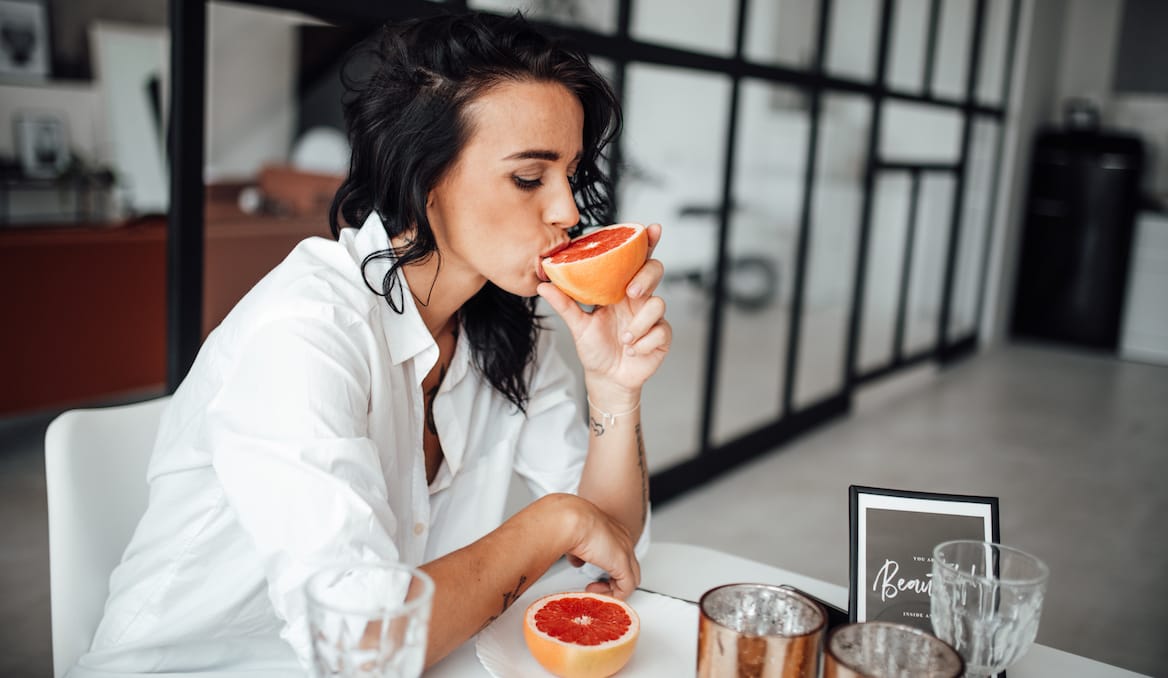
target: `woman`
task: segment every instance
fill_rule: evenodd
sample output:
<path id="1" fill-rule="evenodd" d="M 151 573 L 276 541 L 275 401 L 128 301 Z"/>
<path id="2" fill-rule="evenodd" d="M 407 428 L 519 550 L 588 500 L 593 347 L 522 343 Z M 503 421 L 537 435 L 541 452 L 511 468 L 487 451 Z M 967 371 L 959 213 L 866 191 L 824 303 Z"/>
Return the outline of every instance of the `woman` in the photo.
<path id="1" fill-rule="evenodd" d="M 436 582 L 426 664 L 432 664 L 489 623 L 562 556 L 593 564 L 610 575 L 589 587 L 625 598 L 640 579 L 634 546 L 647 538 L 648 480 L 638 411 L 642 386 L 661 364 L 671 339 L 662 301 L 651 294 L 662 276 L 662 264 L 650 259 L 629 283 L 627 300 L 586 313 L 547 281 L 538 262 L 566 244 L 581 219 L 602 219 L 610 189 L 597 161 L 620 123 L 613 93 L 580 53 L 562 48 L 531 29 L 522 19 L 469 15 L 417 20 L 382 31 L 366 78 L 349 82 L 345 110 L 353 150 L 349 175 L 337 194 L 329 217 L 337 241 L 306 240 L 244 298 L 207 341 L 164 416 L 149 471 L 150 505 L 111 581 L 111 596 L 91 650 L 73 671 L 76 676 L 158 672 L 207 672 L 284 675 L 309 655 L 302 586 L 312 571 L 337 560 L 398 560 L 421 566 Z M 533 312 L 536 294 L 545 299 L 570 329 L 582 367 L 592 426 L 586 426 L 573 398 L 573 378 Z M 538 499 L 504 522 L 504 501 L 512 472 L 524 477 Z M 650 245 L 658 241 L 661 227 L 651 226 Z"/>

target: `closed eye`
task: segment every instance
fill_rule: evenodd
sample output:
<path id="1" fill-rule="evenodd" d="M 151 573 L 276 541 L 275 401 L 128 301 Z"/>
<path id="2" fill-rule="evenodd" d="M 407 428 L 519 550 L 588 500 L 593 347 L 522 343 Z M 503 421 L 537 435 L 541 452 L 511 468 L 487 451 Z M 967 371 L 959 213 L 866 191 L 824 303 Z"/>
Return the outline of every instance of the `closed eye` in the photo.
<path id="1" fill-rule="evenodd" d="M 513 181 L 518 188 L 525 191 L 531 191 L 536 189 L 543 185 L 542 179 L 526 179 L 517 175 L 512 175 Z"/>

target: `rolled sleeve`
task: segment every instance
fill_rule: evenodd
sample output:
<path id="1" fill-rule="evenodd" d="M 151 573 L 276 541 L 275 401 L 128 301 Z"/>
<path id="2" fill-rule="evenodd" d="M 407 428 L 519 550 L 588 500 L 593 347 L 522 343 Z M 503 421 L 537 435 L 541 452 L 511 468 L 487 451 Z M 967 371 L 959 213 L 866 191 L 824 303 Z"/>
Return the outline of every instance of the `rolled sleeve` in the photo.
<path id="1" fill-rule="evenodd" d="M 212 465 L 238 521 L 255 546 L 263 566 L 270 601 L 284 624 L 281 634 L 307 666 L 309 651 L 303 585 L 313 572 L 335 561 L 391 561 L 400 558 L 394 539 L 398 526 L 387 495 L 385 476 L 397 470 L 384 467 L 375 445 L 368 436 L 369 362 L 342 326 L 326 320 L 285 319 L 270 323 L 250 334 L 240 348 L 233 373 L 207 410 L 203 434 L 212 458 Z"/>

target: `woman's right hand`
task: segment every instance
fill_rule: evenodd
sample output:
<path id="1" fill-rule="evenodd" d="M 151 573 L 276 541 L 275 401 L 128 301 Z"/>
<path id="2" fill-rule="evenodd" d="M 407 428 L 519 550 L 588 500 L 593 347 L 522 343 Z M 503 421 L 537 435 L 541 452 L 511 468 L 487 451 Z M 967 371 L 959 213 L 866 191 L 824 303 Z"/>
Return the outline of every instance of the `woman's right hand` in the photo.
<path id="1" fill-rule="evenodd" d="M 587 500 L 572 494 L 552 494 L 540 499 L 565 518 L 565 553 L 573 563 L 587 562 L 607 572 L 609 579 L 590 583 L 586 590 L 626 599 L 640 583 L 640 567 L 634 552 L 634 542 L 627 528 Z"/>

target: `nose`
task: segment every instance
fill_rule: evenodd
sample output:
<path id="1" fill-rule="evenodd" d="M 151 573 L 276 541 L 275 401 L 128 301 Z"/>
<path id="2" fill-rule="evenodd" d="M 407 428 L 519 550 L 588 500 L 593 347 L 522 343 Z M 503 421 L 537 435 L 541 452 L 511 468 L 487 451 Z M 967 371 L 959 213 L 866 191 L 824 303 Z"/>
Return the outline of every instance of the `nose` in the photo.
<path id="1" fill-rule="evenodd" d="M 565 177 L 560 185 L 548 193 L 549 198 L 544 211 L 544 219 L 547 224 L 563 229 L 568 229 L 576 225 L 580 220 L 580 216 L 571 185 Z"/>

